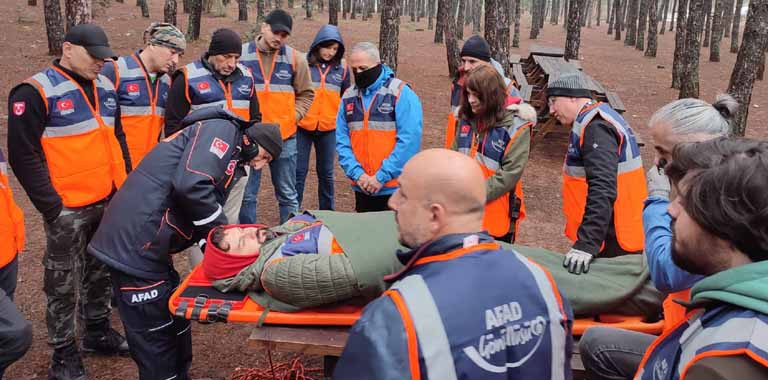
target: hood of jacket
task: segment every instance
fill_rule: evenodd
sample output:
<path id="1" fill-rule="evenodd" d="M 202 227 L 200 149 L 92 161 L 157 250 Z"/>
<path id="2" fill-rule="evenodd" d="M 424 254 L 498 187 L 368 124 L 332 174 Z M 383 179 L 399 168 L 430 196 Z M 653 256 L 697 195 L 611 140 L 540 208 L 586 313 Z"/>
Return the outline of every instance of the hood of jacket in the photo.
<path id="1" fill-rule="evenodd" d="M 537 120 L 537 113 L 535 109 L 530 105 L 526 103 L 521 103 L 517 104 L 509 104 L 506 106 L 505 113 L 503 119 L 496 125 L 511 125 L 515 124 L 515 117 L 526 122 L 531 122 L 535 124 Z"/>
<path id="2" fill-rule="evenodd" d="M 701 307 L 713 302 L 730 304 L 768 315 L 768 260 L 737 267 L 711 275 L 701 280 L 691 290 L 691 307 Z"/>
<path id="3" fill-rule="evenodd" d="M 318 47 L 321 44 L 330 41 L 338 42 L 339 48 L 334 59 L 341 60 L 345 52 L 345 46 L 339 29 L 333 25 L 326 24 L 320 28 L 313 41 L 307 54 L 308 59 Z"/>

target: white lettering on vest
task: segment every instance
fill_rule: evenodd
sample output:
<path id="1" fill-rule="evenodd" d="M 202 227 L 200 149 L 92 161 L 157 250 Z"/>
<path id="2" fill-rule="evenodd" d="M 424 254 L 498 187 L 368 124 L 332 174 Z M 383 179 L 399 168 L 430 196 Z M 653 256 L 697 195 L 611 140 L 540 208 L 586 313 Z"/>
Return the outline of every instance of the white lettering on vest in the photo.
<path id="1" fill-rule="evenodd" d="M 157 289 L 153 289 L 153 290 L 146 292 L 133 294 L 131 300 L 132 303 L 137 303 L 147 301 L 156 298 L 159 294 Z"/>
<path id="2" fill-rule="evenodd" d="M 519 320 L 522 316 L 522 311 L 518 302 L 510 302 L 510 303 L 497 306 L 492 309 L 488 309 L 485 311 L 486 323 L 486 329 L 490 330 L 494 328 L 506 325 L 509 323 Z"/>

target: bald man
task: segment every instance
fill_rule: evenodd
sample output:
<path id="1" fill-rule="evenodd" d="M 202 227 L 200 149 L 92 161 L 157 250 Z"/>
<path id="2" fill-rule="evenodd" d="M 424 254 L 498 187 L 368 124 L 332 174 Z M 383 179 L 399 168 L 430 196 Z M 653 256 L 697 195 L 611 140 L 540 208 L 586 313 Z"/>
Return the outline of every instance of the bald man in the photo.
<path id="1" fill-rule="evenodd" d="M 398 188 L 389 201 L 389 207 L 395 211 L 400 242 L 412 251 L 396 253 L 405 268 L 386 279 L 394 282 L 383 296 L 370 303 L 350 332 L 349 339 L 335 370 L 333 379 L 393 379 L 418 378 L 427 380 L 478 379 L 570 379 L 571 334 L 572 312 L 545 270 L 515 252 L 503 249 L 481 228 L 485 199 L 484 178 L 477 164 L 465 155 L 442 149 L 431 149 L 417 154 L 405 165 Z"/>

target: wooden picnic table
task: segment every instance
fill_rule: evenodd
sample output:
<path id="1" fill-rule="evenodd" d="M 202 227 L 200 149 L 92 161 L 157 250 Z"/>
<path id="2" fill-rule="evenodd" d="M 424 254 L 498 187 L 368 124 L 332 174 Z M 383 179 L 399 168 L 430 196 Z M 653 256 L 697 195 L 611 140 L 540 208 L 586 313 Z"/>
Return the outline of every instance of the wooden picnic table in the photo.
<path id="1" fill-rule="evenodd" d="M 557 57 L 564 57 L 564 49 L 559 47 L 541 45 L 539 44 L 531 44 L 529 47 L 529 53 L 532 55 L 548 56 Z"/>
<path id="2" fill-rule="evenodd" d="M 323 356 L 324 378 L 330 380 L 337 361 L 343 350 L 349 335 L 347 328 L 341 327 L 307 326 L 290 326 L 264 325 L 260 328 L 255 328 L 248 340 L 249 346 L 261 349 L 268 349 L 279 351 Z M 571 364 L 572 371 L 576 380 L 586 379 L 583 365 L 578 348 L 578 340 L 575 336 Z"/>

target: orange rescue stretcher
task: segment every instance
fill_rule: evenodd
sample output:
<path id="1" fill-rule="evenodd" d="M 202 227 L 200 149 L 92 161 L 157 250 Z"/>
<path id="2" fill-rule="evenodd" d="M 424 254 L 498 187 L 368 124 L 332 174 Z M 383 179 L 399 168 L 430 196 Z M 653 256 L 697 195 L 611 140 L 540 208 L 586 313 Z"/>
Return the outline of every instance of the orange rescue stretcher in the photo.
<path id="1" fill-rule="evenodd" d="M 341 306 L 303 310 L 299 312 L 288 313 L 275 311 L 267 311 L 267 316 L 262 316 L 266 309 L 254 301 L 245 293 L 241 292 L 222 293 L 211 286 L 212 281 L 205 276 L 202 267 L 198 265 L 174 292 L 169 301 L 169 308 L 174 315 L 203 323 L 222 322 L 245 322 L 256 323 L 262 319 L 265 324 L 316 326 L 352 326 L 362 314 L 362 306 Z M 596 317 L 576 319 L 573 326 L 573 335 L 581 336 L 587 328 L 595 326 L 605 326 L 625 329 L 643 333 L 660 334 L 664 327 L 664 320 L 650 323 L 644 321 L 641 316 L 601 315 Z"/>

